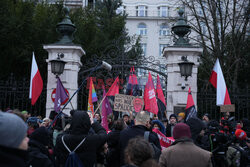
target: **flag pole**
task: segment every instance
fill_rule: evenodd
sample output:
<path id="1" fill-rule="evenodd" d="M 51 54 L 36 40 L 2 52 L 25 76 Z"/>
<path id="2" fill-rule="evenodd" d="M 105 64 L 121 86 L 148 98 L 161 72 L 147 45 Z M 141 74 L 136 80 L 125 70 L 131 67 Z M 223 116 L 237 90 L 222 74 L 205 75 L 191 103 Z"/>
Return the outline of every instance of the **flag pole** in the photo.
<path id="1" fill-rule="evenodd" d="M 94 114 L 97 112 L 104 100 L 107 96 L 107 93 L 100 103 L 97 108 L 94 112 Z"/>
<path id="2" fill-rule="evenodd" d="M 97 70 L 99 68 L 97 67 L 101 65 L 98 63 L 94 68 L 82 82 L 80 86 L 78 88 L 74 93 L 65 104 L 58 114 L 56 116 L 52 122 L 51 123 L 49 127 L 47 128 L 50 129 L 55 122 L 63 112 L 63 111 L 66 107 L 68 104 L 69 103 L 70 103 L 72 99 L 76 94 L 77 93 L 78 93 L 85 83 L 86 81 L 89 77 L 90 76 L 94 73 L 93 72 Z"/>

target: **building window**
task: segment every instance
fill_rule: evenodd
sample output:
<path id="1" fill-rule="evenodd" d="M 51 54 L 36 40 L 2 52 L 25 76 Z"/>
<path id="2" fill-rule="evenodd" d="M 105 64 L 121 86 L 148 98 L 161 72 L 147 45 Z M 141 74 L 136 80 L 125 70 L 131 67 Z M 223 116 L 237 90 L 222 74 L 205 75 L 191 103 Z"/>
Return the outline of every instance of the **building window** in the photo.
<path id="1" fill-rule="evenodd" d="M 162 17 L 166 17 L 169 16 L 168 10 L 169 11 L 167 6 L 161 6 L 159 7 L 158 8 L 158 16 Z"/>
<path id="2" fill-rule="evenodd" d="M 143 56 L 146 56 L 147 44 L 146 43 L 142 43 L 141 46 Z"/>
<path id="3" fill-rule="evenodd" d="M 168 46 L 168 44 L 160 44 L 159 47 L 159 55 L 160 57 L 163 56 L 163 52 L 162 54 L 164 47 Z"/>
<path id="4" fill-rule="evenodd" d="M 170 35 L 170 31 L 167 25 L 165 24 L 161 24 L 160 27 L 159 35 L 162 36 Z"/>
<path id="5" fill-rule="evenodd" d="M 121 14 L 125 13 L 125 11 L 126 7 L 124 6 L 120 6 L 118 9 L 117 7 L 116 14 Z"/>
<path id="6" fill-rule="evenodd" d="M 136 9 L 136 16 L 144 17 L 147 16 L 147 6 L 137 6 Z"/>
<path id="7" fill-rule="evenodd" d="M 138 26 L 138 35 L 145 35 L 143 36 L 147 35 L 147 28 L 145 24 L 144 23 L 140 23 Z"/>

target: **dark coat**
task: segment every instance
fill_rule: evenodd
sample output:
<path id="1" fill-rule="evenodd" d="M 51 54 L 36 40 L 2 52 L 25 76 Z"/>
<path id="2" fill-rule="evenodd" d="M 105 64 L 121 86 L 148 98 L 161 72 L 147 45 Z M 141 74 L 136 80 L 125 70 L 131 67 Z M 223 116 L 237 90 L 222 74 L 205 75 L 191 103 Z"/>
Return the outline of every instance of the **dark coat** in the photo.
<path id="1" fill-rule="evenodd" d="M 123 165 L 124 163 L 124 151 L 127 146 L 129 140 L 136 137 L 137 136 L 144 136 L 144 132 L 149 130 L 146 128 L 148 127 L 141 125 L 136 125 L 130 128 L 124 129 L 126 130 L 121 131 L 120 136 L 120 142 L 119 146 L 120 150 L 120 164 Z M 150 132 L 149 138 L 149 142 L 154 143 L 160 150 L 161 148 L 160 143 L 158 137 L 156 133 L 152 132 Z"/>
<path id="2" fill-rule="evenodd" d="M 76 111 L 73 116 L 72 120 L 71 131 L 67 134 L 62 134 L 58 135 L 55 148 L 56 160 L 58 165 L 60 166 L 64 166 L 69 154 L 68 150 L 65 147 L 62 142 L 62 136 L 64 136 L 64 139 L 65 143 L 70 150 L 73 151 L 80 142 L 86 137 L 86 138 L 82 145 L 75 151 L 85 167 L 93 167 L 94 164 L 96 164 L 96 157 L 97 157 L 96 153 L 99 147 L 100 148 L 106 142 L 107 138 L 106 130 L 98 123 L 96 122 L 91 125 L 89 117 L 87 113 L 82 111 Z M 89 131 L 91 127 L 92 127 L 95 132 L 95 134 L 91 133 L 89 133 Z"/>
<path id="3" fill-rule="evenodd" d="M 173 131 L 173 128 L 170 128 L 173 126 L 174 128 L 175 125 L 168 124 L 166 128 L 166 137 L 174 137 L 172 136 L 171 135 L 171 131 Z"/>
<path id="4" fill-rule="evenodd" d="M 119 154 L 120 156 L 119 146 L 120 134 L 120 130 L 115 130 L 113 131 L 108 134 L 108 138 L 107 142 L 108 146 L 107 161 L 109 167 L 118 167 L 120 163 L 120 159 Z"/>
<path id="5" fill-rule="evenodd" d="M 0 166 L 3 167 L 26 167 L 27 165 L 26 163 L 28 159 L 28 152 L 23 150 L 17 149 L 1 146 L 0 147 Z"/>
<path id="6" fill-rule="evenodd" d="M 31 139 L 29 142 L 29 146 L 28 150 L 29 154 L 29 159 L 28 163 L 30 167 L 30 165 L 33 167 L 52 167 L 54 166 L 52 161 L 49 157 L 49 153 L 47 148 L 42 144 L 37 141 Z"/>

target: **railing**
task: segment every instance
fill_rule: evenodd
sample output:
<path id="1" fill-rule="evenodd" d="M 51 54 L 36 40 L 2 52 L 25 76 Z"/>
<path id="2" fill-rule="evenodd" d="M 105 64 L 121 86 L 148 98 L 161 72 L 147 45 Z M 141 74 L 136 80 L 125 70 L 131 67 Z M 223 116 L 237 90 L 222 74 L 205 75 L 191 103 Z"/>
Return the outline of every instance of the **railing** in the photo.
<path id="1" fill-rule="evenodd" d="M 44 79 L 44 87 L 42 92 L 35 105 L 33 106 L 31 105 L 31 101 L 29 98 L 29 87 L 30 83 L 29 79 L 25 78 L 24 78 L 20 80 L 16 80 L 12 73 L 6 80 L 0 80 L 0 110 L 4 111 L 5 110 L 9 108 L 10 109 L 19 109 L 20 111 L 25 110 L 29 111 L 31 114 L 36 116 L 40 115 L 43 117 L 45 116 L 46 108 L 46 82 Z"/>

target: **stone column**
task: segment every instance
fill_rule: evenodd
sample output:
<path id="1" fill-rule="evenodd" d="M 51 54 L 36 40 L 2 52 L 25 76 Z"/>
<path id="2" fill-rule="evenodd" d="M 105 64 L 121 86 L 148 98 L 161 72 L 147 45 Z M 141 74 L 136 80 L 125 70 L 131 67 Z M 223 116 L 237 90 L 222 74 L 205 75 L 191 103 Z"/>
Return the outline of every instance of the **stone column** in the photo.
<path id="1" fill-rule="evenodd" d="M 195 105 L 197 105 L 197 77 L 199 62 L 199 56 L 202 54 L 203 50 L 202 48 L 196 47 L 189 43 L 188 35 L 191 33 L 191 27 L 188 25 L 184 16 L 184 11 L 181 7 L 178 12 L 179 16 L 178 20 L 172 28 L 172 30 L 174 37 L 174 42 L 173 46 L 171 46 L 164 48 L 164 56 L 166 59 L 166 65 L 168 77 L 167 82 L 167 111 L 169 115 L 173 113 L 177 114 L 184 111 L 187 103 L 188 91 L 189 87 L 191 87 L 192 94 L 194 101 Z M 190 78 L 189 76 L 186 82 L 184 77 L 181 77 L 179 63 L 183 62 L 182 57 L 183 56 L 187 57 L 187 61 L 194 63 L 191 76 Z"/>
<path id="2" fill-rule="evenodd" d="M 167 80 L 167 110 L 168 116 L 173 113 L 177 114 L 185 109 L 187 101 L 188 91 L 189 87 L 191 87 L 192 94 L 194 101 L 195 105 L 197 105 L 197 77 L 199 62 L 199 57 L 203 50 L 202 48 L 192 47 L 168 47 L 164 49 L 164 56 L 166 59 L 167 65 L 166 65 L 168 77 Z M 178 63 L 182 62 L 181 57 L 183 56 L 187 56 L 188 61 L 192 62 L 194 63 L 192 71 L 192 75 L 190 78 L 189 76 L 187 81 L 185 81 L 185 77 L 181 77 L 180 70 Z"/>
<path id="3" fill-rule="evenodd" d="M 54 110 L 54 104 L 51 97 L 52 92 L 56 87 L 56 80 L 55 76 L 51 71 L 51 65 L 50 60 L 56 59 L 57 58 L 59 53 L 65 54 L 64 55 L 64 57 L 60 59 L 66 62 L 64 72 L 59 76 L 64 86 L 67 90 L 68 90 L 70 98 L 72 96 L 74 92 L 78 89 L 78 73 L 80 69 L 81 63 L 81 56 L 85 53 L 81 46 L 77 45 L 72 42 L 73 38 L 73 35 L 76 30 L 76 29 L 75 25 L 71 22 L 69 15 L 69 9 L 64 7 L 65 17 L 61 22 L 57 24 L 56 28 L 58 33 L 60 33 L 61 39 L 57 42 L 53 44 L 46 45 L 45 44 L 43 48 L 47 51 L 48 51 L 48 57 L 47 61 L 48 65 L 48 69 L 47 92 L 46 113 L 46 117 L 48 117 L 50 113 L 51 110 Z M 67 114 L 69 114 L 70 110 L 73 109 L 77 109 L 77 95 L 75 95 L 70 104 L 69 103 L 63 112 Z"/>
<path id="4" fill-rule="evenodd" d="M 49 61 L 57 58 L 58 53 L 64 53 L 64 57 L 60 59 L 66 62 L 65 67 L 63 74 L 59 76 L 64 86 L 68 91 L 70 96 L 72 96 L 74 92 L 78 89 L 78 73 L 80 69 L 81 64 L 82 65 L 80 60 L 82 55 L 85 54 L 85 53 L 81 46 L 75 45 L 58 45 L 52 44 L 50 45 L 44 45 L 44 49 L 48 51 L 48 59 L 46 60 L 48 64 L 48 69 L 47 88 L 47 92 L 46 113 L 46 117 L 48 117 L 50 113 L 51 110 L 54 110 L 54 104 L 51 97 L 52 92 L 56 87 L 56 83 L 57 81 L 54 74 L 51 71 L 51 64 Z M 64 113 L 69 114 L 69 113 L 72 108 L 77 109 L 77 95 L 75 95 L 71 102 L 73 104 L 68 104 L 66 108 L 64 109 Z"/>

